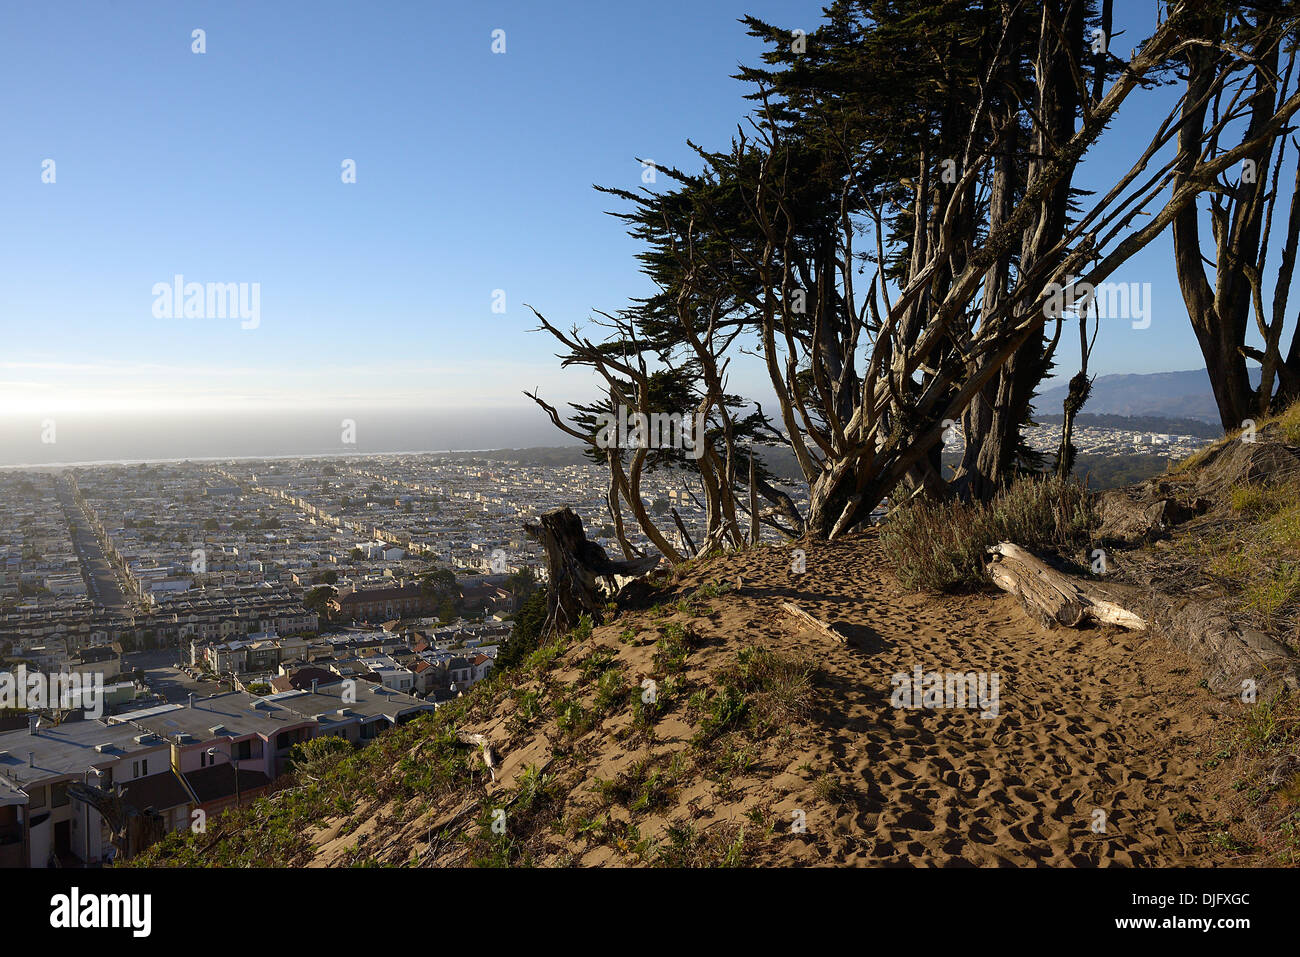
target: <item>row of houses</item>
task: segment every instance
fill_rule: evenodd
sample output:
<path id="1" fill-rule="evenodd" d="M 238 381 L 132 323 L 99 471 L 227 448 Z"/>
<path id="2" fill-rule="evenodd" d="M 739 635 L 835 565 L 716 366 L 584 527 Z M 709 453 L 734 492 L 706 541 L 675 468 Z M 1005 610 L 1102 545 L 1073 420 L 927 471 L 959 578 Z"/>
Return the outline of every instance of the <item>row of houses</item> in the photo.
<path id="1" fill-rule="evenodd" d="M 129 819 L 123 852 L 130 855 L 154 839 L 274 789 L 285 770 L 293 746 L 319 736 L 337 736 L 362 746 L 385 730 L 432 710 L 435 705 L 377 684 L 337 680 L 259 697 L 239 690 L 95 720 L 73 720 L 53 726 L 32 716 L 27 727 L 0 733 L 0 867 L 96 866 L 117 855 L 103 814 Z"/>
<path id="2" fill-rule="evenodd" d="M 466 689 L 491 674 L 498 646 L 492 640 L 507 632 L 505 626 L 486 625 L 442 630 L 441 636 L 415 631 L 400 633 L 384 630 L 335 634 L 308 639 L 296 636 L 280 637 L 272 633 L 250 636 L 245 640 L 216 643 L 192 642 L 190 649 L 190 665 L 221 675 L 232 675 L 247 685 L 263 677 L 289 678 L 308 667 L 338 678 L 349 678 L 379 683 L 394 690 L 422 696 L 433 694 L 440 698 Z"/>
<path id="3" fill-rule="evenodd" d="M 282 589 L 249 589 L 247 593 L 218 599 L 196 598 L 169 605 L 164 613 L 109 616 L 87 612 L 74 614 L 51 611 L 12 614 L 0 621 L 0 643 L 9 643 L 15 650 L 56 640 L 64 642 L 70 651 L 118 643 L 129 649 L 155 645 L 173 645 L 194 638 L 211 641 L 270 631 L 286 634 L 310 633 L 319 630 L 318 614 L 303 608 L 301 596 Z"/>
<path id="4" fill-rule="evenodd" d="M 361 588 L 339 587 L 338 603 L 340 617 L 349 621 L 379 622 L 430 615 L 435 613 L 446 598 L 422 588 L 418 582 L 399 581 L 379 587 Z M 502 585 L 506 576 L 501 575 L 470 582 L 460 582 L 456 594 L 461 612 L 467 615 L 489 613 L 510 613 L 516 609 L 515 596 Z"/>

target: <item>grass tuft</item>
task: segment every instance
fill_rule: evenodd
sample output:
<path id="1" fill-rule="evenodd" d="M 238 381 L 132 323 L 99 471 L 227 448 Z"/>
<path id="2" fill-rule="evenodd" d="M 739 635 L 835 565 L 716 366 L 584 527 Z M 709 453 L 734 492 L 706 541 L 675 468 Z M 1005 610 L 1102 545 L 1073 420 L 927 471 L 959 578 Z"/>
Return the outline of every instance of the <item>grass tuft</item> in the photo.
<path id="1" fill-rule="evenodd" d="M 1047 477 L 1021 479 L 986 503 L 922 502 L 900 509 L 882 528 L 881 541 L 894 561 L 894 569 L 903 586 L 918 591 L 945 592 L 977 587 L 986 581 L 984 561 L 988 547 L 1009 540 L 1029 549 L 1075 545 L 1085 541 L 1089 530 L 1098 525 L 1085 488 L 1076 482 Z"/>

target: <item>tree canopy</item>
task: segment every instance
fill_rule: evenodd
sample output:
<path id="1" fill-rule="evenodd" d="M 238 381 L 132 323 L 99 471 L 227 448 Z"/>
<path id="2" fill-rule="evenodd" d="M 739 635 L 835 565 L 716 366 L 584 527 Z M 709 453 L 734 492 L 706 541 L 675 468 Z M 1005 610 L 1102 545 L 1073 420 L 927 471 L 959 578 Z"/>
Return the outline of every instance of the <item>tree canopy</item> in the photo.
<path id="1" fill-rule="evenodd" d="M 690 141 L 699 169 L 656 168 L 665 185 L 638 191 L 607 187 L 655 291 L 622 310 L 564 330 L 537 311 L 540 327 L 562 345 L 561 363 L 592 369 L 603 397 L 565 413 L 529 392 L 556 426 L 587 443 L 591 457 L 609 469 L 608 509 L 626 558 L 636 551 L 624 527 L 626 513 L 669 560 L 752 541 L 760 524 L 792 536 L 836 537 L 864 523 L 881 502 L 916 495 L 988 498 L 1023 473 L 1047 465 L 1021 441 L 1035 390 L 1056 364 L 1066 322 L 1079 324 L 1079 366 L 1066 405 L 1058 468 L 1073 461 L 1072 422 L 1089 394 L 1088 295 L 1165 229 L 1195 216 L 1198 198 L 1220 195 L 1223 180 L 1247 158 L 1270 155 L 1300 103 L 1275 74 L 1280 49 L 1293 56 L 1296 22 L 1291 6 L 1169 2 L 1156 28 L 1118 57 L 1112 3 L 1075 0 L 952 2 L 945 0 L 837 0 L 808 35 L 750 17 L 744 26 L 767 45 L 762 64 L 739 70 L 754 108 L 719 149 Z M 1150 139 L 1106 190 L 1077 189 L 1075 175 L 1090 151 L 1120 148 L 1107 128 L 1121 110 L 1151 110 L 1153 89 L 1184 81 L 1187 87 L 1173 108 L 1153 117 Z M 707 523 L 704 541 L 692 543 L 675 511 L 676 543 L 641 499 L 642 474 L 665 467 L 679 470 L 696 485 Z M 694 417 L 704 425 L 700 446 L 607 441 L 599 423 L 631 415 Z M 754 450 L 780 444 L 793 451 L 809 495 L 803 510 L 768 476 Z M 777 406 L 771 410 L 728 389 L 728 366 L 745 351 L 761 359 Z M 965 450 L 954 477 L 943 477 L 940 454 L 960 428 Z M 1287 366 L 1275 353 L 1271 366 L 1286 381 Z"/>

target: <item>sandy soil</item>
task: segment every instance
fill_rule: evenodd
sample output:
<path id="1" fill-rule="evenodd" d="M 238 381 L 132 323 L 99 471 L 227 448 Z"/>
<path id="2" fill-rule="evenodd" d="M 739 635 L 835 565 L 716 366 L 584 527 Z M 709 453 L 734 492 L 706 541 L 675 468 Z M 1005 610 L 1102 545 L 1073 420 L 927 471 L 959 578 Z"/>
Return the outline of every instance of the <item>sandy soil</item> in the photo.
<path id="1" fill-rule="evenodd" d="M 818 660 L 825 670 L 828 691 L 811 760 L 841 768 L 863 798 L 837 813 L 827 852 L 833 861 L 863 864 L 1169 865 L 1213 862 L 1199 833 L 1213 815 L 1199 786 L 1220 711 L 1188 661 L 1160 639 L 1111 629 L 1045 631 L 1029 619 L 1011 596 L 975 595 L 940 598 L 905 594 L 893 579 L 872 539 L 809 547 L 803 576 L 778 567 L 778 551 L 731 559 L 747 584 L 735 598 L 737 631 L 757 630 Z M 998 673 L 1000 700 L 999 716 L 987 720 L 972 710 L 912 710 L 890 707 L 891 675 L 922 671 Z M 856 646 L 835 649 L 819 634 L 783 621 L 771 612 L 782 600 L 792 600 L 822 620 L 845 623 Z M 1105 833 L 1094 832 L 1098 810 L 1105 814 Z"/>
<path id="2" fill-rule="evenodd" d="M 819 668 L 809 715 L 776 733 L 699 748 L 700 715 L 680 706 L 660 719 L 652 739 L 633 731 L 630 709 L 619 709 L 575 740 L 559 730 L 554 712 L 520 723 L 515 697 L 504 691 L 469 728 L 497 741 L 502 760 L 487 794 L 508 797 L 529 765 L 552 775 L 562 804 L 527 837 L 531 864 L 627 865 L 651 862 L 673 826 L 689 825 L 697 834 L 748 835 L 746 863 L 758 865 L 1081 866 L 1165 866 L 1222 862 L 1209 837 L 1219 828 L 1203 770 L 1229 713 L 1199 683 L 1197 668 L 1160 638 L 1107 629 L 1044 631 L 1009 596 L 989 593 L 940 598 L 906 593 L 894 580 L 873 534 L 838 543 L 806 545 L 806 572 L 792 573 L 790 548 L 772 546 L 699 564 L 680 576 L 659 609 L 626 612 L 565 651 L 545 677 L 518 688 L 551 700 L 559 689 L 583 689 L 581 664 L 599 649 L 614 657 L 633 688 L 655 671 L 653 641 L 626 641 L 630 626 L 651 635 L 667 621 L 687 622 L 700 636 L 682 675 L 689 691 L 711 693 L 742 648 L 758 646 L 812 662 Z M 475 796 L 459 795 L 416 819 L 379 826 L 391 809 L 364 808 L 360 831 L 339 837 L 336 822 L 322 829 L 314 865 L 345 863 L 360 836 L 371 858 L 404 864 L 414 850 L 434 865 L 465 863 L 457 841 L 428 844 L 427 835 L 451 822 L 469 828 Z M 892 676 L 923 671 L 997 674 L 998 714 L 988 719 L 972 708 L 902 708 L 891 705 Z M 676 755 L 680 772 L 665 802 L 641 812 L 600 799 L 599 789 L 643 761 L 666 768 Z M 740 588 L 706 601 L 702 615 L 673 610 L 672 603 L 710 582 L 739 580 Z M 787 600 L 845 632 L 849 644 L 835 642 L 780 612 Z M 637 830 L 640 847 L 618 836 L 619 828 L 577 826 L 600 817 Z M 719 748 L 745 757 L 719 773 Z"/>

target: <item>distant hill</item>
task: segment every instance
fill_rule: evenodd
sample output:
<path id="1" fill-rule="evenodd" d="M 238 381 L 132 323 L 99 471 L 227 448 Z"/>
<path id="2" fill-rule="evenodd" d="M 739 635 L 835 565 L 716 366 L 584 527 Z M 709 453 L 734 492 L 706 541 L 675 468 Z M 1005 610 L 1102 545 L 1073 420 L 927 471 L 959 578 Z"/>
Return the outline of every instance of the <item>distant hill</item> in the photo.
<path id="1" fill-rule="evenodd" d="M 1125 374 L 1101 376 L 1095 380 L 1092 394 L 1085 408 L 1088 413 L 1130 416 L 1155 416 L 1167 418 L 1188 418 L 1214 423 L 1219 421 L 1207 369 L 1147 374 Z M 1048 414 L 1060 412 L 1068 390 L 1066 384 L 1043 391 L 1034 401 L 1037 412 Z M 1255 368 L 1251 370 L 1252 383 L 1258 384 L 1259 370 Z"/>
<path id="2" fill-rule="evenodd" d="M 1223 430 L 1218 421 L 1208 422 L 1202 419 L 1174 418 L 1154 415 L 1128 416 L 1109 414 L 1097 414 L 1082 412 L 1076 418 L 1076 428 L 1091 428 L 1116 429 L 1133 432 L 1151 432 L 1190 436 L 1207 439 L 1216 439 L 1222 436 Z M 1061 413 L 1049 414 L 1040 413 L 1034 416 L 1034 421 L 1041 425 L 1060 425 L 1065 417 Z"/>

